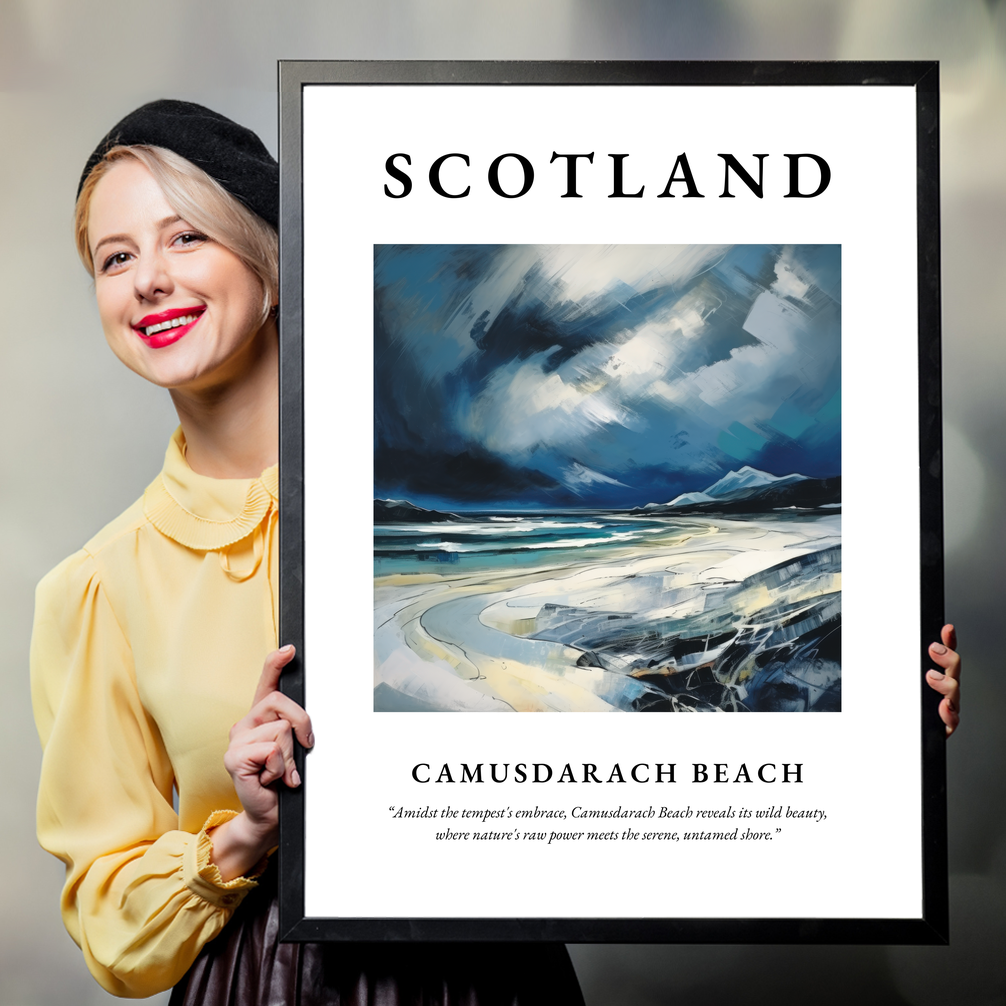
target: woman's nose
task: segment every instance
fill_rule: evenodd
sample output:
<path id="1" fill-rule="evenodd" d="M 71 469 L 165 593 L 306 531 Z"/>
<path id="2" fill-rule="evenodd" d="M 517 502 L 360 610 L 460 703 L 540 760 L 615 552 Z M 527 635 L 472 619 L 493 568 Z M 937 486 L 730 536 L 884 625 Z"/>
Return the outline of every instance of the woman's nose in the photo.
<path id="1" fill-rule="evenodd" d="M 158 249 L 139 256 L 134 273 L 134 287 L 137 299 L 141 301 L 154 301 L 173 292 L 173 282 L 170 275 L 169 265 L 164 255 Z"/>

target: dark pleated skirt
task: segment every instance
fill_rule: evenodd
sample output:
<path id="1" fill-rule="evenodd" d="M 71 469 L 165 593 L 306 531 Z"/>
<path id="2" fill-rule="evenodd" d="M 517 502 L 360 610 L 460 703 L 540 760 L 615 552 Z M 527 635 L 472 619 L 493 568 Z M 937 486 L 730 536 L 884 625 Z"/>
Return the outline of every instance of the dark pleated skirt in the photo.
<path id="1" fill-rule="evenodd" d="M 278 943 L 278 913 L 273 869 L 268 872 L 259 888 L 250 893 L 219 936 L 205 946 L 188 973 L 172 992 L 169 1006 L 584 1006 L 579 984 L 564 945 L 543 943 Z"/>

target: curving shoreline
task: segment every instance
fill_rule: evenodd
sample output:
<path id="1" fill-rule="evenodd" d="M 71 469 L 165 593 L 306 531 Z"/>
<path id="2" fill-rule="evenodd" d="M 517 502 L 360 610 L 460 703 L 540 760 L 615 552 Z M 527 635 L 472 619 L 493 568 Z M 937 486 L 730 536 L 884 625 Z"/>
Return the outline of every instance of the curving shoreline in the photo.
<path id="1" fill-rule="evenodd" d="M 612 544 L 588 557 L 563 555 L 521 567 L 477 569 L 462 573 L 401 573 L 375 578 L 375 709 L 391 711 L 586 711 L 657 708 L 730 708 L 713 701 L 674 697 L 686 674 L 704 673 L 702 696 L 725 689 L 741 707 L 773 646 L 794 648 L 801 632 L 818 631 L 840 612 L 840 514 L 694 519 L 683 532 L 680 520 L 669 524 L 667 532 L 625 545 Z M 816 670 L 798 679 L 817 703 L 833 687 L 837 668 L 816 656 Z M 726 668 L 743 637 L 751 652 L 725 675 Z"/>

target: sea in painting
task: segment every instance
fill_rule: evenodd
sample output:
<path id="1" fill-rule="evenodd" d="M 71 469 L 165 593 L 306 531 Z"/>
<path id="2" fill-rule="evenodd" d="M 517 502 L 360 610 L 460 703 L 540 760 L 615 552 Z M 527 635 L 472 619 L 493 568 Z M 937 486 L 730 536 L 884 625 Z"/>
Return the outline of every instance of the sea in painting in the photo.
<path id="1" fill-rule="evenodd" d="M 382 711 L 836 712 L 841 710 L 841 253 L 840 246 L 712 245 L 378 245 L 374 256 L 374 710 Z"/>

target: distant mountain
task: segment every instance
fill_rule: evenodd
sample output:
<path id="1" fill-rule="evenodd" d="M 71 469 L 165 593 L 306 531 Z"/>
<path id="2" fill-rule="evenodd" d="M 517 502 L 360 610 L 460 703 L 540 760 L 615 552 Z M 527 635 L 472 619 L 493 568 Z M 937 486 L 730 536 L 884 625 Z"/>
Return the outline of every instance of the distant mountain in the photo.
<path id="1" fill-rule="evenodd" d="M 729 513 L 760 512 L 787 508 L 810 509 L 825 506 L 835 507 L 840 504 L 841 477 L 826 479 L 814 479 L 795 473 L 784 476 L 777 476 L 745 465 L 738 471 L 732 471 L 701 492 L 684 493 L 665 504 L 650 503 L 631 512 L 640 514 Z"/>
<path id="2" fill-rule="evenodd" d="M 452 513 L 446 513 L 422 508 L 415 505 L 406 500 L 390 500 L 374 499 L 374 524 L 409 523 L 462 522 L 467 519 Z"/>
<path id="3" fill-rule="evenodd" d="M 666 504 L 649 503 L 644 508 L 645 510 L 660 509 L 671 507 L 677 507 L 689 504 L 709 502 L 714 500 L 714 497 L 704 492 L 689 492 L 678 496 L 673 500 Z"/>
<path id="4" fill-rule="evenodd" d="M 732 471 L 711 486 L 704 490 L 704 494 L 716 499 L 738 498 L 742 494 L 771 485 L 777 486 L 807 479 L 807 477 L 796 473 L 785 476 L 776 476 L 745 465 L 737 471 Z"/>

